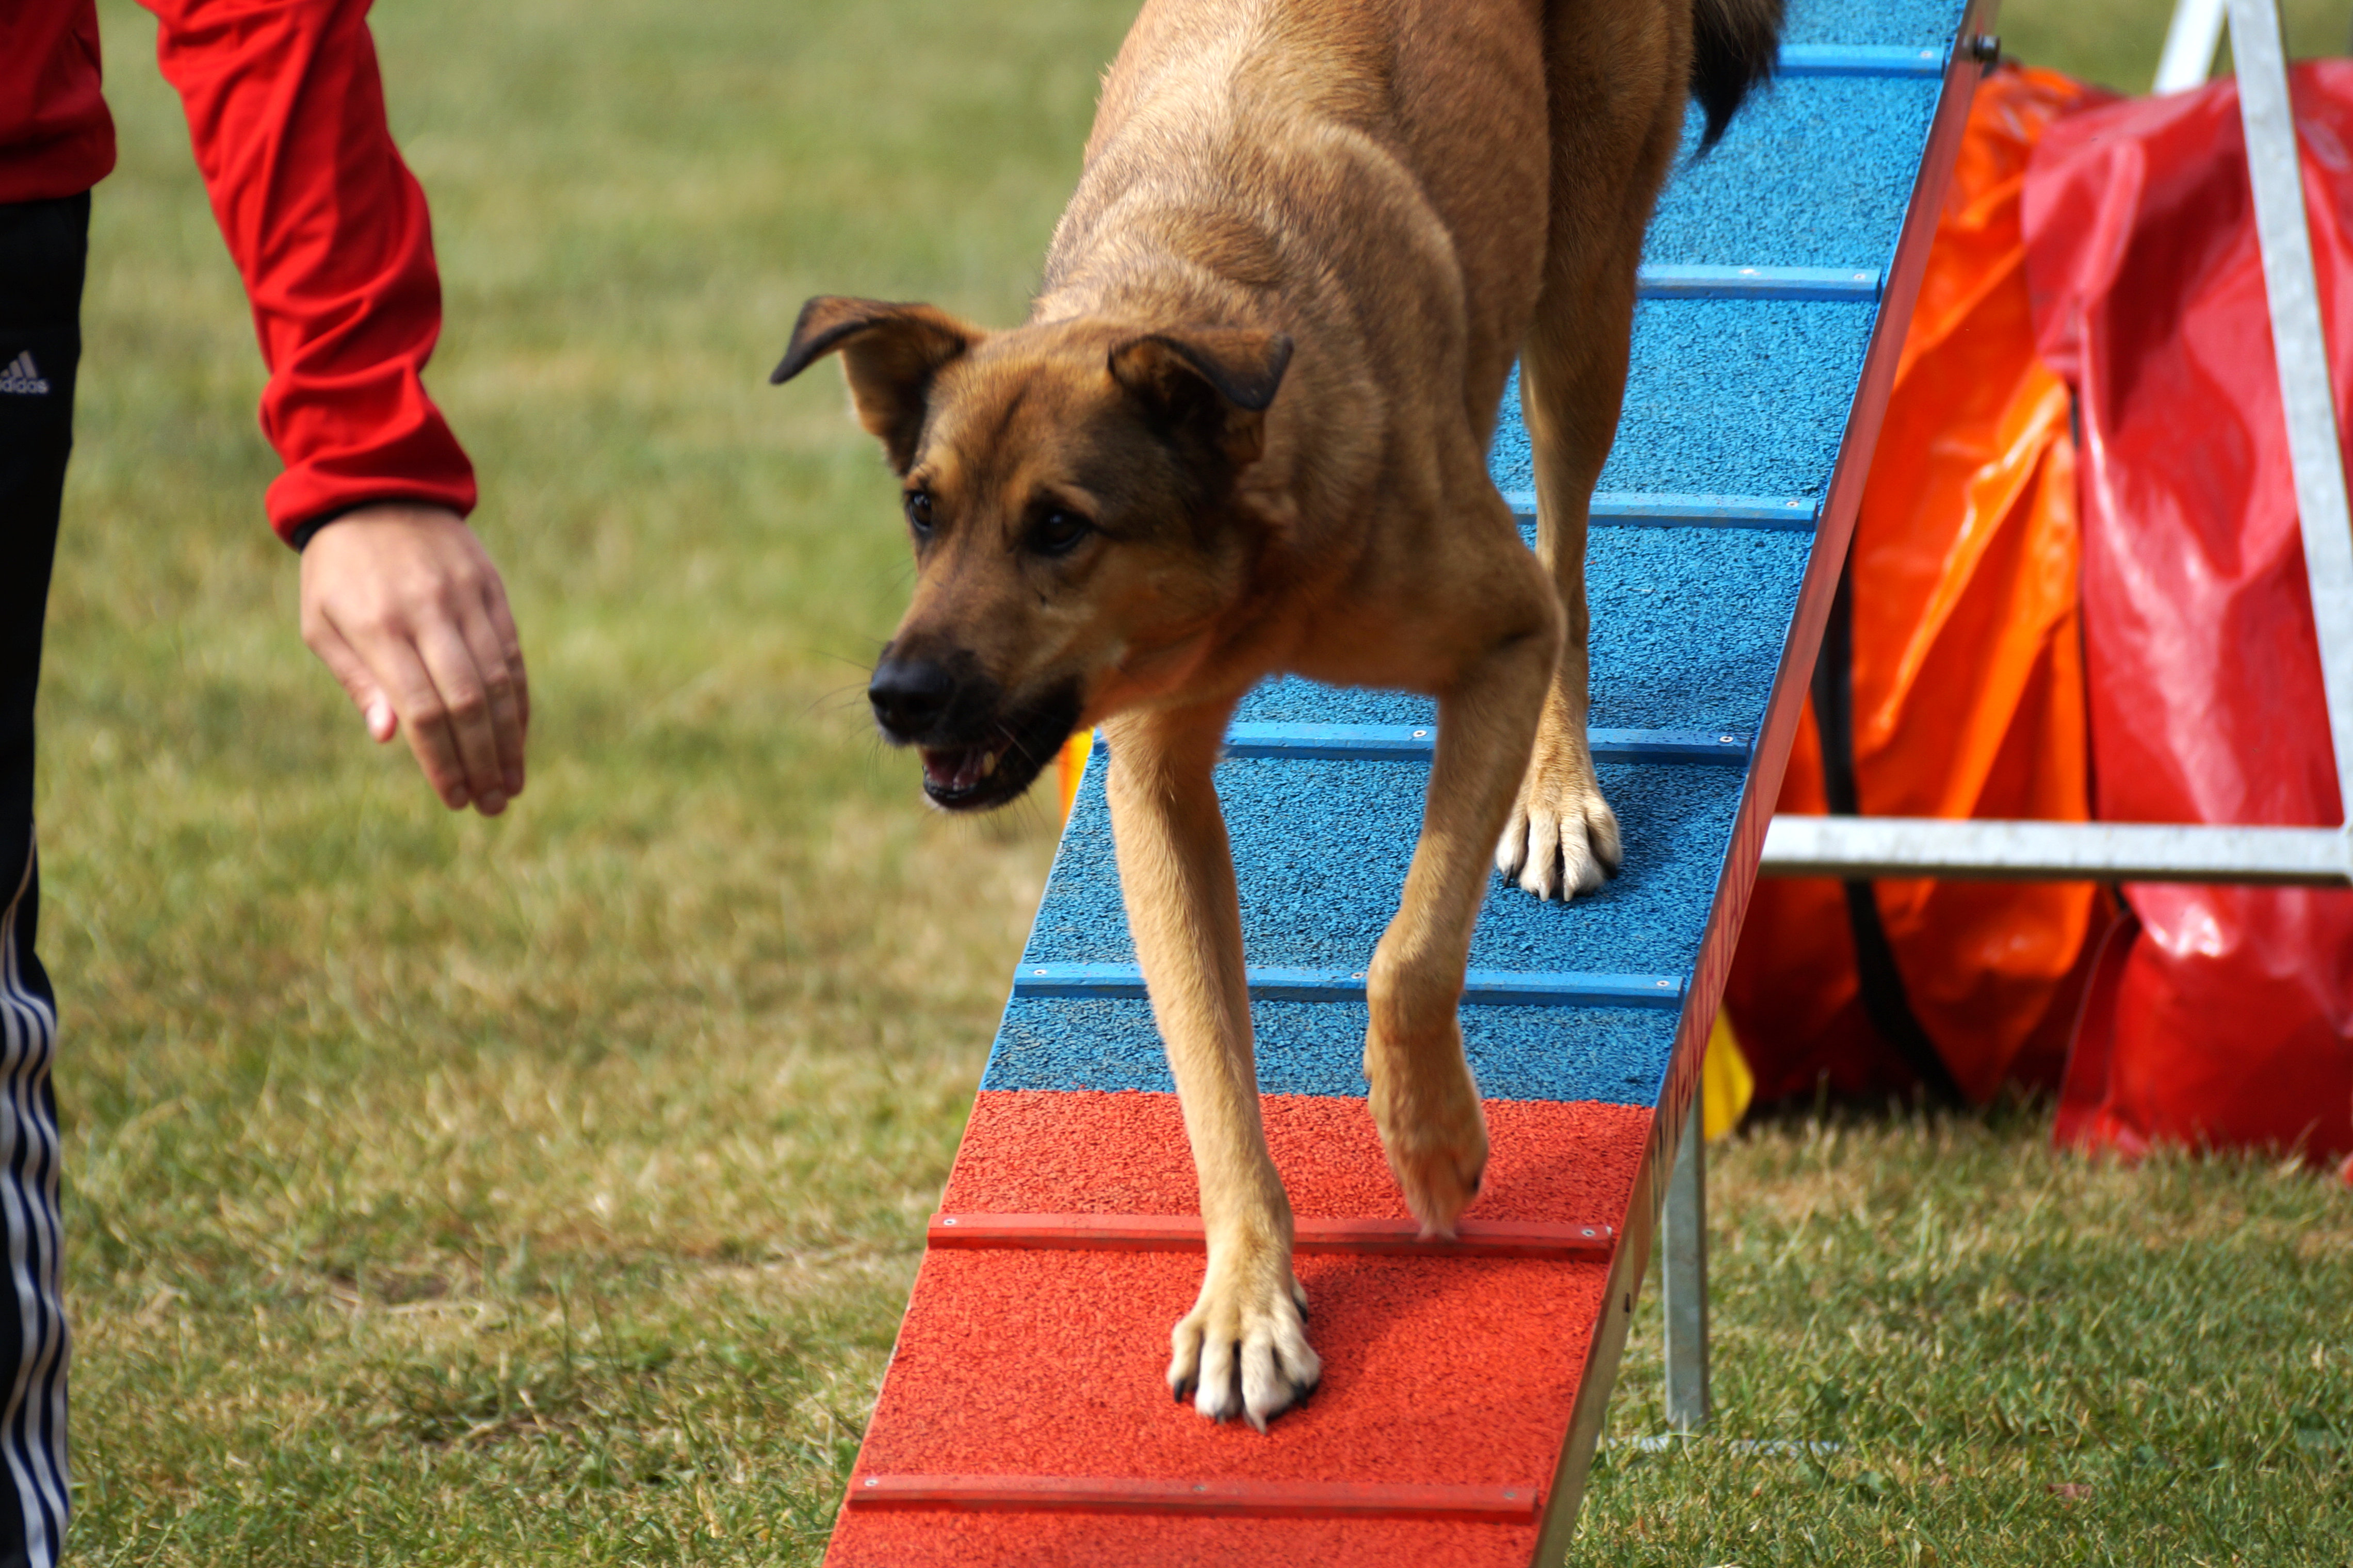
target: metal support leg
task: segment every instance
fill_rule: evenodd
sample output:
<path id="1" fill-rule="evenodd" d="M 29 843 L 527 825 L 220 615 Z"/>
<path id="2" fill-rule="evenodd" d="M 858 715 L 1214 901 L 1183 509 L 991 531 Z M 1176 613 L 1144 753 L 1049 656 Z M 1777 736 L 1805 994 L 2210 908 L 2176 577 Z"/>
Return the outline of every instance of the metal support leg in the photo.
<path id="1" fill-rule="evenodd" d="M 2202 87 L 2211 73 L 2223 27 L 2225 0 L 2177 0 L 2152 89 L 2158 96 Z"/>
<path id="2" fill-rule="evenodd" d="M 2348 500 L 2308 229 L 2298 149 L 2275 0 L 2227 0 L 2258 233 L 2318 648 L 2347 833 L 2353 836 L 2353 510 Z"/>
<path id="3" fill-rule="evenodd" d="M 1669 1425 L 1681 1431 L 1697 1431 L 1710 1416 L 1703 1095 L 1695 1092 L 1666 1194 L 1663 1220 L 1663 1286 L 1665 1403 Z"/>

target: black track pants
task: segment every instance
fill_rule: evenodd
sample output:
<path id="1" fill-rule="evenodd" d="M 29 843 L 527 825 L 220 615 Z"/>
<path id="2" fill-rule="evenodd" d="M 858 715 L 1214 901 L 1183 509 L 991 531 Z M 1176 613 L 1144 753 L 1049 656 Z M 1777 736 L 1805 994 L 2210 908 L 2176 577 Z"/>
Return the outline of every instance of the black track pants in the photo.
<path id="1" fill-rule="evenodd" d="M 50 1079 L 57 1030 L 53 993 L 35 951 L 39 890 L 33 825 L 34 715 L 44 618 L 69 447 L 90 203 L 84 196 L 0 206 L 0 1568 L 51 1568 L 60 1552 L 68 1512 L 66 1416 L 69 1346 L 60 1288 L 58 1130 Z"/>

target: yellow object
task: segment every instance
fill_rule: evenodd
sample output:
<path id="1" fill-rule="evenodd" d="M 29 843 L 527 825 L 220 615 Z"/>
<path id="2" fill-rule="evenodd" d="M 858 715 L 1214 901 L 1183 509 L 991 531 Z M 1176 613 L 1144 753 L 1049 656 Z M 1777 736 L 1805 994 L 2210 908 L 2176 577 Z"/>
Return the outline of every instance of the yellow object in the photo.
<path id="1" fill-rule="evenodd" d="M 1066 823 L 1073 805 L 1092 748 L 1093 731 L 1088 730 L 1073 733 L 1065 743 L 1059 756 L 1060 819 Z"/>
<path id="2" fill-rule="evenodd" d="M 1733 1030 L 1727 1011 L 1720 1007 L 1711 1032 L 1704 1062 L 1702 1092 L 1704 1137 L 1712 1142 L 1736 1128 L 1754 1097 L 1754 1080 Z"/>

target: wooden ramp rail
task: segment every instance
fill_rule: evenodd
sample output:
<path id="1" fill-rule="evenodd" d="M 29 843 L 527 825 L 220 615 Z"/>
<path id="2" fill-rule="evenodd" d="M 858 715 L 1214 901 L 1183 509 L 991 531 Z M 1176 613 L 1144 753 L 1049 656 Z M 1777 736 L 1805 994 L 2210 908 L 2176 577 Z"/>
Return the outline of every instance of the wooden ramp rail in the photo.
<path id="1" fill-rule="evenodd" d="M 858 1477 L 849 1493 L 848 1507 L 866 1510 L 1066 1510 L 1095 1513 L 1155 1513 L 1249 1519 L 1308 1518 L 1392 1519 L 1525 1525 L 1533 1522 L 1541 1491 L 1532 1483 L 1509 1488 L 1412 1484 L 1209 1482 L 1026 1476 L 969 1476 L 938 1477 L 890 1475 Z"/>
<path id="2" fill-rule="evenodd" d="M 1614 1247 L 1615 1228 L 1604 1224 L 1539 1224 L 1465 1220 L 1452 1238 L 1425 1239 L 1412 1220 L 1303 1218 L 1295 1222 L 1295 1253 L 1374 1255 L 1437 1259 L 1454 1258 L 1575 1258 L 1607 1261 Z M 1169 1215 L 943 1214 L 934 1216 L 926 1235 L 931 1248 L 1094 1249 L 1122 1251 L 1198 1251 L 1204 1247 L 1203 1225 L 1198 1216 Z"/>

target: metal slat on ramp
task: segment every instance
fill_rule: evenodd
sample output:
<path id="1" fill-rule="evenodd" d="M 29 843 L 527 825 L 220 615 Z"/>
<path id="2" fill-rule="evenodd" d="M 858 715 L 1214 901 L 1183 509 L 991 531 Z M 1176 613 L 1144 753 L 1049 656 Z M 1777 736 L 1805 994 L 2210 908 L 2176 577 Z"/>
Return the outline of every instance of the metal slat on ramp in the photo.
<path id="1" fill-rule="evenodd" d="M 1272 681 L 1245 701 L 1219 773 L 1240 884 L 1267 1133 L 1297 1214 L 1323 1386 L 1263 1436 L 1171 1404 L 1161 1378 L 1169 1332 L 1199 1285 L 1198 1195 L 1180 1116 L 1122 912 L 1098 752 L 1065 833 L 827 1557 L 830 1564 L 1294 1563 L 1464 1565 L 1558 1563 L 1566 1549 L 1688 1108 L 1974 80 L 1977 19 L 1963 0 L 1793 0 L 1782 79 L 1746 107 L 1709 158 L 1680 167 L 1651 235 L 1623 424 L 1600 484 L 1588 563 L 1599 772 L 1625 830 L 1626 870 L 1594 898 L 1546 905 L 1496 880 L 1474 937 L 1462 1030 L 1488 1108 L 1492 1164 L 1455 1247 L 1416 1245 L 1364 1101 L 1362 973 L 1398 899 L 1419 826 L 1435 710 L 1423 699 Z M 1525 441 L 1510 397 L 1493 466 L 1506 492 L 1530 489 Z"/>

